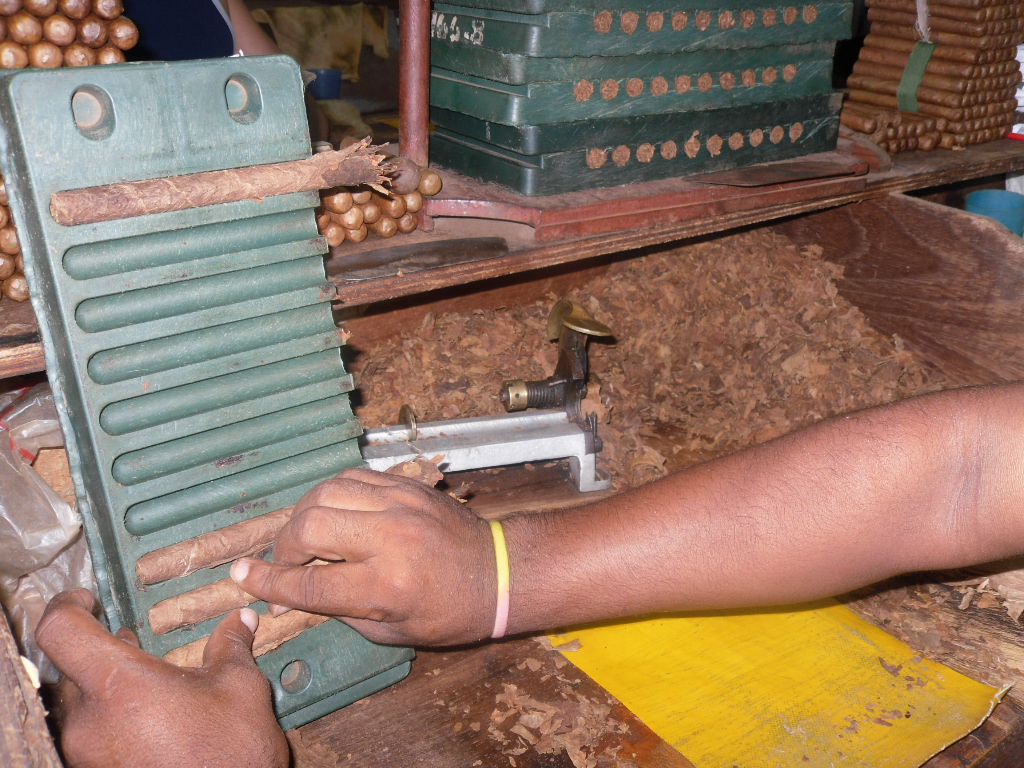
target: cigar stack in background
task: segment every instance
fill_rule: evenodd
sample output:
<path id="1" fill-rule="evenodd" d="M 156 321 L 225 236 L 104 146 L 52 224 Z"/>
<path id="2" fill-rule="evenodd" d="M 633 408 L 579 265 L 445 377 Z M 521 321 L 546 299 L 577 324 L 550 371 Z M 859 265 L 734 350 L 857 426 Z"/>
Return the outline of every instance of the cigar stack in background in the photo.
<path id="1" fill-rule="evenodd" d="M 122 15 L 123 8 L 121 0 L 0 0 L 0 69 L 45 68 L 121 63 L 125 61 L 124 51 L 131 49 L 138 42 L 138 31 L 134 23 Z M 0 291 L 5 298 L 16 301 L 25 301 L 29 296 L 19 242 L 0 177 Z"/>
<path id="2" fill-rule="evenodd" d="M 1016 107 L 1015 90 L 1021 79 L 1015 48 L 1024 41 L 1024 2 L 1001 0 L 928 0 L 929 39 L 935 46 L 916 90 L 917 113 L 901 110 L 897 92 L 916 43 L 921 39 L 915 27 L 918 18 L 915 0 L 867 0 L 871 28 L 847 84 L 849 91 L 841 116 L 842 125 L 869 138 L 892 155 L 905 150 L 942 148 L 956 149 L 1005 137 L 1013 124 Z"/>
<path id="3" fill-rule="evenodd" d="M 347 241 L 361 243 L 371 233 L 379 237 L 388 238 L 400 233 L 411 233 L 419 227 L 423 197 L 438 194 L 442 185 L 441 177 L 432 169 L 422 169 L 406 157 L 388 159 L 394 170 L 390 178 L 389 194 L 385 195 L 367 188 L 341 188 L 322 191 L 321 206 L 317 211 L 317 223 L 319 231 L 327 240 L 329 247 L 336 247 Z"/>

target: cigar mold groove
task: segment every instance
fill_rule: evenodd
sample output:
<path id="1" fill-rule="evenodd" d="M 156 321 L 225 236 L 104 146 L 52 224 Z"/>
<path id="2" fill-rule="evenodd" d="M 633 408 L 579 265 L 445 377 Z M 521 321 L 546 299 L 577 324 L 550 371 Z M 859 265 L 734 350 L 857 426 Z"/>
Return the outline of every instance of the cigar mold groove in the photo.
<path id="1" fill-rule="evenodd" d="M 322 257 L 327 245 L 315 228 L 315 192 L 297 192 L 66 227 L 50 216 L 49 199 L 58 192 L 139 180 L 161 186 L 170 178 L 191 173 L 237 171 L 309 158 L 299 67 L 285 56 L 15 72 L 0 80 L 0 162 L 15 216 L 25 226 L 24 259 L 49 310 L 40 321 L 54 391 L 105 612 L 112 628 L 131 626 L 145 650 L 160 657 L 204 640 L 226 609 L 172 625 L 146 622 L 152 608 L 227 579 L 228 558 L 190 570 L 190 562 L 146 585 L 136 567 L 147 556 L 246 523 L 289 507 L 314 484 L 362 461 L 357 439 L 361 429 L 347 399 L 354 385 L 338 353 L 345 340 L 332 316 Z M 257 659 L 274 687 L 275 705 L 286 729 L 309 721 L 405 676 L 412 651 L 371 645 L 338 623 L 315 617 Z M 263 539 L 243 554 L 258 554 L 268 546 Z M 320 648 L 341 649 L 325 658 Z"/>

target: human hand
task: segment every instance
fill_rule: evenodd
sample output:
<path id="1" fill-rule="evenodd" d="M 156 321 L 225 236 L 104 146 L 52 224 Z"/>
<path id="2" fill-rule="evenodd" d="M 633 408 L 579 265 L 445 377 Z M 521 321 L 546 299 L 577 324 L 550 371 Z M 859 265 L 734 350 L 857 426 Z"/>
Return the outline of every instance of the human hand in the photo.
<path id="1" fill-rule="evenodd" d="M 92 614 L 95 602 L 87 589 L 58 594 L 48 606 L 35 632 L 38 644 L 63 674 L 58 688 L 61 741 L 65 758 L 72 768 L 129 768 L 250 766 L 254 768 L 287 768 L 289 761 L 287 742 L 272 712 L 269 681 L 256 666 L 251 651 L 258 615 L 247 609 L 231 613 L 213 631 L 206 646 L 202 668 L 182 669 L 142 651 L 133 632 L 123 628 L 112 636 Z"/>
<path id="2" fill-rule="evenodd" d="M 272 562 L 249 558 L 239 560 L 231 569 L 232 578 L 250 594 L 274 604 L 337 617 L 372 641 L 392 644 L 447 645 L 477 641 L 490 635 L 493 626 L 497 587 L 493 545 L 488 523 L 457 501 L 412 479 L 361 469 L 349 469 L 313 489 L 298 502 L 295 514 L 277 537 Z M 330 563 L 305 566 L 317 557 Z"/>

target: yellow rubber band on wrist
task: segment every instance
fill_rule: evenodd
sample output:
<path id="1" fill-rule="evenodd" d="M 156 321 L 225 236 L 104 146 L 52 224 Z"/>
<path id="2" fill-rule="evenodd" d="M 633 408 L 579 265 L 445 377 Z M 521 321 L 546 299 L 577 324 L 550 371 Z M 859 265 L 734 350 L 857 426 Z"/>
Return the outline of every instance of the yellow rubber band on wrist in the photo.
<path id="1" fill-rule="evenodd" d="M 510 565 L 507 544 L 503 528 L 499 520 L 491 520 L 490 525 L 494 545 L 497 570 L 497 600 L 494 626 L 491 638 L 496 639 L 504 636 L 508 626 L 510 595 Z"/>

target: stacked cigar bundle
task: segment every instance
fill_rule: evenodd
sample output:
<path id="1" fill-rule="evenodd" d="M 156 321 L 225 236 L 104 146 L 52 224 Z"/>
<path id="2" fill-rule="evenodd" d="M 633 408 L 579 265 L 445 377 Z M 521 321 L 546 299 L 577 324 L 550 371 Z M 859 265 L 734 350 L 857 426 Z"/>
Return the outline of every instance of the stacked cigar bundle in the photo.
<path id="1" fill-rule="evenodd" d="M 0 0 L 0 69 L 18 69 L 28 67 L 51 68 L 63 66 L 82 66 L 125 62 L 124 53 L 138 42 L 138 31 L 133 22 L 121 15 L 123 8 L 121 0 Z"/>
<path id="2" fill-rule="evenodd" d="M 0 69 L 19 69 L 28 67 L 49 68 L 125 62 L 124 51 L 133 47 L 138 41 L 138 31 L 133 22 L 121 15 L 123 8 L 121 0 L 0 0 Z M 0 191 L 0 291 L 3 297 L 16 301 L 25 301 L 29 296 L 18 238 L 7 204 L 6 193 Z M 0 190 L 4 181 L 0 178 Z"/>
<path id="3" fill-rule="evenodd" d="M 5 187 L 0 180 L 0 293 L 5 297 L 15 301 L 24 301 L 29 297 L 27 281 L 24 274 L 23 259 L 17 234 L 12 222 Z"/>
<path id="4" fill-rule="evenodd" d="M 438 194 L 442 185 L 441 178 L 435 171 L 421 168 L 406 157 L 389 158 L 393 170 L 390 180 L 390 193 L 386 195 L 367 188 L 348 189 L 344 188 L 325 190 L 321 196 L 321 207 L 317 212 L 318 229 L 331 247 L 339 246 L 346 240 L 354 243 L 363 242 L 371 232 L 378 237 L 388 238 L 398 233 L 411 233 L 419 226 L 423 197 Z"/>
<path id="5" fill-rule="evenodd" d="M 1024 2 L 1013 0 L 927 0 L 929 38 L 934 47 L 916 89 L 917 112 L 901 110 L 900 85 L 920 35 L 915 28 L 918 18 L 915 0 L 868 0 L 871 28 L 848 83 L 849 93 L 840 121 L 848 128 L 867 135 L 890 153 L 912 149 L 959 148 L 1004 137 L 1014 123 L 1015 91 L 1021 76 L 1015 57 L 1017 45 L 1024 42 Z"/>

